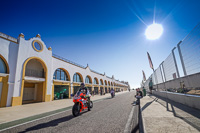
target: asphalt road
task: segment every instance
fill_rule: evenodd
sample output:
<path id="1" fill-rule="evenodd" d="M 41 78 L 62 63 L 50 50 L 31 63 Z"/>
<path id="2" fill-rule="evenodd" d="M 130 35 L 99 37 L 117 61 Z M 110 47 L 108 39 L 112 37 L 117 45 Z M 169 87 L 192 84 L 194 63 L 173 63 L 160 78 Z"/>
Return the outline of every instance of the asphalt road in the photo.
<path id="1" fill-rule="evenodd" d="M 56 115 L 52 116 L 19 126 L 7 130 L 2 132 L 10 133 L 14 133 L 18 132 L 22 133 L 26 132 L 43 133 L 122 133 L 132 126 L 134 122 L 129 123 L 131 122 L 129 120 L 134 121 L 134 119 L 130 119 L 131 116 L 135 116 L 130 114 L 131 112 L 135 114 L 138 113 L 134 111 L 136 107 L 132 105 L 133 101 L 135 100 L 134 95 L 135 95 L 135 91 L 131 91 L 133 92 L 129 92 L 118 95 L 112 99 L 110 98 L 105 99 L 100 101 L 94 102 L 94 106 L 91 111 L 87 111 L 81 112 L 81 115 L 77 117 L 73 117 L 71 109 Z"/>

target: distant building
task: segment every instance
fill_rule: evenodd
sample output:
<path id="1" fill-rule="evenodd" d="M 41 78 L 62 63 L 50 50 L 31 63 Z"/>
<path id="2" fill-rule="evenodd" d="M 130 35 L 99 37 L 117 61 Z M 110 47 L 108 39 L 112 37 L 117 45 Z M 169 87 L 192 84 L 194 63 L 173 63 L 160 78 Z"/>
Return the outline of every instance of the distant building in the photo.
<path id="1" fill-rule="evenodd" d="M 13 106 L 20 105 L 28 103 L 41 102 L 45 102 L 54 100 L 59 99 L 70 98 L 70 94 L 74 94 L 79 88 L 81 82 L 84 82 L 91 92 L 98 94 L 100 90 L 107 93 L 113 88 L 117 91 L 123 90 L 127 90 L 130 85 L 126 82 L 121 82 L 114 79 L 114 75 L 112 78 L 100 73 L 94 71 L 90 69 L 88 65 L 85 67 L 83 66 L 63 58 L 52 54 L 52 50 L 51 47 L 47 48 L 45 44 L 42 40 L 39 34 L 35 37 L 34 37 L 26 41 L 23 34 L 19 35 L 18 39 L 12 37 L 7 35 L 0 32 L 0 107 Z"/>

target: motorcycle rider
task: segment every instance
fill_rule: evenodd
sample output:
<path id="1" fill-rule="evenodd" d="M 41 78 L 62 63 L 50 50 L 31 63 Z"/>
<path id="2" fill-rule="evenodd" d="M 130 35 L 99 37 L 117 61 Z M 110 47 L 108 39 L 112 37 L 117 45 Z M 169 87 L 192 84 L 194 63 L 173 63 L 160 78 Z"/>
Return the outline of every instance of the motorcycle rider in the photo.
<path id="1" fill-rule="evenodd" d="M 86 96 L 83 96 L 86 98 L 88 106 L 88 110 L 90 111 L 90 93 L 88 88 L 84 86 L 86 85 L 83 83 L 81 83 L 81 87 L 78 92 L 79 93 L 77 94 L 82 93 Z"/>
<path id="2" fill-rule="evenodd" d="M 112 96 L 112 93 L 114 98 L 115 94 L 113 87 L 110 92 Z"/>

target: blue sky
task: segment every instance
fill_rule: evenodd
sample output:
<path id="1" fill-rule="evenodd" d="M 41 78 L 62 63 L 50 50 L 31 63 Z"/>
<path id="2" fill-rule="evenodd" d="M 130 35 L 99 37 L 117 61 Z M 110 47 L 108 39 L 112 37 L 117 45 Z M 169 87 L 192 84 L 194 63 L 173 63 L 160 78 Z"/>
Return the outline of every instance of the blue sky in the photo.
<path id="1" fill-rule="evenodd" d="M 142 80 L 142 69 L 146 74 L 146 78 L 153 72 L 150 68 L 146 53 L 148 51 L 150 54 L 155 68 L 157 68 L 160 64 L 170 53 L 173 47 L 189 33 L 200 21 L 200 0 L 59 0 L 55 1 L 45 0 L 41 1 L 33 0 L 28 1 L 2 1 L 0 11 L 1 12 L 0 31 L 4 33 L 17 38 L 20 33 L 24 34 L 26 39 L 34 37 L 39 33 L 46 45 L 52 47 L 53 53 L 78 63 L 85 66 L 89 64 L 90 68 L 101 73 L 106 73 L 106 75 L 110 76 L 114 75 L 116 79 L 128 81 L 132 87 L 139 87 L 140 83 Z M 155 22 L 163 25 L 164 31 L 162 36 L 157 40 L 147 40 L 144 34 L 148 24 L 152 24 L 154 16 L 155 12 Z"/>

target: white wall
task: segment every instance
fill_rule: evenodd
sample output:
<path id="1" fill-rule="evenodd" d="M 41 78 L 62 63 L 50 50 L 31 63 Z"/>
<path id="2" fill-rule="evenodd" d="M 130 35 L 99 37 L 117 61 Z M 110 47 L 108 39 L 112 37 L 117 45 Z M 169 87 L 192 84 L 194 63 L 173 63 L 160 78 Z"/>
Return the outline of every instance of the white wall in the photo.
<path id="1" fill-rule="evenodd" d="M 28 58 L 33 57 L 38 57 L 43 60 L 43 61 L 46 65 L 48 70 L 47 83 L 48 81 L 47 88 L 47 95 L 50 95 L 51 93 L 51 75 L 52 57 L 52 51 L 51 51 L 47 49 L 45 44 L 44 43 L 40 38 L 36 37 L 32 38 L 28 40 L 23 39 L 25 38 L 20 37 L 19 40 L 19 48 L 17 61 L 16 74 L 15 80 L 14 91 L 13 97 L 19 97 L 21 92 L 21 83 L 22 79 L 23 65 Z M 32 46 L 32 42 L 35 40 L 37 40 L 41 42 L 43 46 L 43 51 L 39 52 L 35 51 Z"/>
<path id="2" fill-rule="evenodd" d="M 17 60 L 18 49 L 19 45 L 16 43 L 14 43 L 10 41 L 0 38 L 0 54 L 4 57 L 7 62 L 9 67 L 9 72 L 10 70 L 9 74 L 8 85 L 9 83 L 8 93 L 7 102 L 7 106 L 10 106 L 11 104 L 11 100 L 13 96 L 14 85 L 15 79 L 16 68 Z"/>

